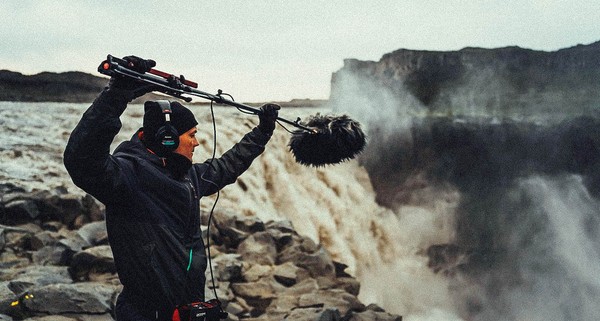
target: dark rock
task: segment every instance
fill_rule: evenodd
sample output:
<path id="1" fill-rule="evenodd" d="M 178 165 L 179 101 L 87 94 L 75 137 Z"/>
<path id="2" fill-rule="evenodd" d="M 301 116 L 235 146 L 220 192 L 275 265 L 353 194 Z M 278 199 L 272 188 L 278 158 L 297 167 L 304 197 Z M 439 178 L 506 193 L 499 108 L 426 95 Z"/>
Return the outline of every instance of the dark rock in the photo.
<path id="1" fill-rule="evenodd" d="M 296 232 L 293 227 L 292 222 L 288 220 L 283 220 L 279 221 L 270 221 L 265 224 L 266 229 L 272 229 L 277 230 L 283 233 L 296 233 Z"/>
<path id="2" fill-rule="evenodd" d="M 84 212 L 91 222 L 101 221 L 105 219 L 104 205 L 100 203 L 94 198 L 91 195 L 87 194 L 82 198 L 82 204 L 84 208 Z"/>
<path id="3" fill-rule="evenodd" d="M 251 267 L 243 269 L 242 275 L 245 282 L 255 282 L 263 278 L 271 276 L 273 271 L 273 267 L 269 265 L 253 264 L 245 264 L 246 267 L 250 266 Z"/>
<path id="4" fill-rule="evenodd" d="M 87 195 L 83 197 L 73 194 L 68 193 L 63 189 L 57 189 L 52 191 L 16 192 L 2 195 L 1 201 L 3 214 L 1 223 L 5 224 L 14 225 L 30 222 L 37 220 L 41 222 L 52 221 L 52 220 L 61 222 L 73 228 L 80 227 L 73 225 L 77 222 L 86 222 L 103 219 L 103 212 L 100 205 L 91 196 Z"/>
<path id="5" fill-rule="evenodd" d="M 309 247 L 308 249 L 314 251 L 303 251 L 306 247 L 303 245 L 308 242 L 301 243 L 303 244 L 289 246 L 280 253 L 279 252 L 278 262 L 283 263 L 290 262 L 309 271 L 313 277 L 322 276 L 335 277 L 335 268 L 330 254 L 322 248 L 318 248 Z"/>
<path id="6" fill-rule="evenodd" d="M 354 321 L 402 321 L 402 317 L 397 315 L 393 315 L 383 311 L 366 310 L 368 311 L 359 312 L 359 313 L 354 312 L 350 312 L 350 314 L 343 320 Z"/>
<path id="7" fill-rule="evenodd" d="M 333 262 L 335 269 L 335 273 L 336 277 L 352 277 L 351 275 L 345 272 L 345 271 L 348 267 L 349 266 L 345 264 L 340 262 L 334 261 Z"/>
<path id="8" fill-rule="evenodd" d="M 298 308 L 291 311 L 283 320 L 288 321 L 341 321 L 341 316 L 339 311 L 335 309 L 324 309 L 321 307 L 309 307 L 305 308 Z"/>
<path id="9" fill-rule="evenodd" d="M 77 234 L 84 240 L 91 245 L 95 246 L 96 245 L 103 245 L 108 244 L 108 238 L 105 221 L 98 221 L 90 223 L 84 225 L 77 230 Z"/>
<path id="10" fill-rule="evenodd" d="M 0 195 L 4 195 L 14 193 L 24 193 L 25 191 L 26 190 L 21 187 L 17 186 L 11 183 L 0 183 Z"/>
<path id="11" fill-rule="evenodd" d="M 23 267 L 29 265 L 32 261 L 27 257 L 22 254 L 18 255 L 12 249 L 8 248 L 1 252 L 0 253 L 0 271 L 6 269 Z"/>
<path id="12" fill-rule="evenodd" d="M 74 280 L 79 281 L 88 281 L 97 277 L 96 275 L 105 273 L 112 274 L 116 274 L 116 268 L 111 250 L 108 245 L 102 245 L 100 246 L 92 247 L 77 253 L 73 255 L 70 265 L 69 270 Z"/>
<path id="13" fill-rule="evenodd" d="M 299 281 L 299 276 L 302 269 L 290 262 L 287 262 L 282 264 L 275 266 L 273 276 L 277 281 L 285 286 L 291 286 L 295 284 Z M 309 272 L 303 270 L 307 273 Z"/>
<path id="14" fill-rule="evenodd" d="M 0 281 L 0 314 L 10 314 L 11 312 L 11 303 L 15 301 L 18 297 L 10 288 L 9 285 L 9 281 Z"/>
<path id="15" fill-rule="evenodd" d="M 61 194 L 57 195 L 51 195 L 43 200 L 43 209 L 45 212 L 51 219 L 60 221 L 68 226 L 72 225 L 76 218 L 84 212 L 84 208 L 81 196 L 70 194 Z"/>
<path id="16" fill-rule="evenodd" d="M 53 315 L 51 316 L 36 316 L 25 319 L 24 321 L 79 321 L 81 320 L 75 317 L 71 317 L 60 315 Z"/>
<path id="17" fill-rule="evenodd" d="M 213 266 L 216 272 L 217 278 L 219 281 L 232 282 L 239 282 L 243 280 L 242 275 L 243 262 L 240 259 L 240 255 L 236 254 L 222 254 L 214 258 L 213 262 Z"/>
<path id="18" fill-rule="evenodd" d="M 67 265 L 70 261 L 72 257 L 75 252 L 66 247 L 59 244 L 54 245 L 45 246 L 37 251 L 33 252 L 32 256 L 32 260 L 34 264 L 41 265 Z"/>
<path id="19" fill-rule="evenodd" d="M 25 228 L 19 227 L 15 227 L 0 225 L 0 249 L 4 249 L 6 247 L 13 249 L 19 248 L 22 249 L 25 245 L 27 241 L 23 238 L 31 236 L 32 232 Z"/>
<path id="20" fill-rule="evenodd" d="M 299 306 L 299 295 L 293 295 L 282 293 L 280 293 L 277 298 L 272 301 L 268 307 L 266 311 L 268 315 L 286 315 L 291 311 Z"/>
<path id="21" fill-rule="evenodd" d="M 438 244 L 428 247 L 426 254 L 429 258 L 428 263 L 428 267 L 432 269 L 436 273 L 442 273 L 447 276 L 453 276 L 465 266 L 468 265 L 468 252 L 454 244 Z"/>
<path id="22" fill-rule="evenodd" d="M 268 232 L 259 232 L 251 235 L 239 244 L 238 251 L 244 261 L 255 264 L 272 265 L 276 262 L 277 252 L 277 247 L 274 240 Z"/>
<path id="23" fill-rule="evenodd" d="M 336 288 L 341 289 L 353 295 L 358 296 L 360 292 L 360 282 L 356 279 L 352 277 L 338 277 L 334 280 L 334 284 L 333 287 Z"/>
<path id="24" fill-rule="evenodd" d="M 266 230 L 263 222 L 255 218 L 240 218 L 237 213 L 226 211 L 218 211 L 214 213 L 212 221 L 214 228 L 211 228 L 211 238 L 219 244 L 223 244 L 230 248 L 236 248 L 240 242 L 253 233 Z M 209 222 L 203 222 L 206 224 Z"/>
<path id="25" fill-rule="evenodd" d="M 28 250 L 35 251 L 39 250 L 44 247 L 56 244 L 58 241 L 59 237 L 58 233 L 54 232 L 46 231 L 42 231 L 32 236 L 29 240 L 29 245 Z"/>
<path id="26" fill-rule="evenodd" d="M 360 312 L 365 310 L 365 306 L 358 300 L 356 296 L 350 294 L 342 290 L 332 289 L 327 290 L 320 290 L 315 293 L 307 293 L 300 296 L 299 302 L 299 306 L 303 307 L 312 306 L 322 306 L 328 308 L 337 308 L 343 316 L 350 311 L 356 311 Z"/>
<path id="27" fill-rule="evenodd" d="M 232 282 L 231 287 L 234 293 L 246 299 L 257 299 L 262 300 L 273 299 L 277 297 L 277 290 L 282 287 L 275 280 L 267 278 L 262 278 L 255 282 L 233 283 Z"/>
<path id="28" fill-rule="evenodd" d="M 117 287 L 115 286 L 94 282 L 83 282 L 85 283 L 61 284 L 54 284 L 34 288 L 30 291 L 33 295 L 32 299 L 25 302 L 27 308 L 34 313 L 58 314 L 71 313 L 101 314 L 111 312 L 112 300 Z"/>
<path id="29" fill-rule="evenodd" d="M 267 233 L 269 233 L 275 242 L 278 251 L 279 251 L 289 245 L 293 242 L 293 234 L 288 232 L 281 232 L 283 231 L 276 229 L 271 228 L 267 229 Z"/>
<path id="30" fill-rule="evenodd" d="M 79 252 L 83 250 L 83 249 L 91 246 L 91 244 L 77 233 L 67 233 L 66 238 L 61 239 L 58 243 L 63 246 L 74 252 Z"/>
<path id="31" fill-rule="evenodd" d="M 41 223 L 41 227 L 45 230 L 55 232 L 57 232 L 64 228 L 64 224 L 60 223 L 62 222 L 54 221 L 49 221 Z"/>
<path id="32" fill-rule="evenodd" d="M 18 295 L 28 292 L 34 287 L 37 287 L 52 284 L 72 283 L 72 280 L 67 270 L 67 267 L 55 266 L 30 266 L 16 270 L 12 274 L 2 277 L 8 281 L 8 286 L 12 292 Z"/>
<path id="33" fill-rule="evenodd" d="M 69 313 L 64 315 L 64 316 L 73 318 L 77 321 L 113 321 L 115 320 L 111 314 L 110 313 L 98 314 L 75 314 Z M 47 320 L 50 321 L 54 321 L 52 320 Z"/>
<path id="34" fill-rule="evenodd" d="M 14 225 L 23 223 L 28 222 L 39 217 L 41 213 L 35 201 L 28 199 L 24 200 L 20 199 L 15 199 L 17 200 L 10 201 L 4 204 L 5 218 L 3 224 L 7 224 Z"/>

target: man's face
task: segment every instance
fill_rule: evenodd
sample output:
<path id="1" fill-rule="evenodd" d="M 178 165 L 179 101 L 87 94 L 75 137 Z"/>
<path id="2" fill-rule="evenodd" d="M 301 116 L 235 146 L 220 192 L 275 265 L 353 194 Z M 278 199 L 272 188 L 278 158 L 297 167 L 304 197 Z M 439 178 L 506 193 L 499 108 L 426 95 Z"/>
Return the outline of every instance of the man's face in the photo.
<path id="1" fill-rule="evenodd" d="M 198 128 L 194 127 L 183 134 L 179 136 L 179 144 L 177 148 L 174 152 L 186 157 L 191 161 L 192 161 L 193 154 L 195 147 L 200 144 L 196 138 L 197 129 Z"/>

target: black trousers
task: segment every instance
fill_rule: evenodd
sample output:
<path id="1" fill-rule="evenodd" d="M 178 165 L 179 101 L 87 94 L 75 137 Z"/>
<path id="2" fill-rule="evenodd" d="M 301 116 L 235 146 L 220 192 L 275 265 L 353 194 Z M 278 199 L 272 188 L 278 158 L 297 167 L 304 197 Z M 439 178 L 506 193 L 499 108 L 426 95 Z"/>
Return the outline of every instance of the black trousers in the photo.
<path id="1" fill-rule="evenodd" d="M 117 321 L 171 321 L 172 313 L 174 311 L 169 311 L 157 309 L 153 310 L 143 310 L 136 307 L 130 300 L 125 292 L 122 292 L 117 299 L 115 311 Z"/>

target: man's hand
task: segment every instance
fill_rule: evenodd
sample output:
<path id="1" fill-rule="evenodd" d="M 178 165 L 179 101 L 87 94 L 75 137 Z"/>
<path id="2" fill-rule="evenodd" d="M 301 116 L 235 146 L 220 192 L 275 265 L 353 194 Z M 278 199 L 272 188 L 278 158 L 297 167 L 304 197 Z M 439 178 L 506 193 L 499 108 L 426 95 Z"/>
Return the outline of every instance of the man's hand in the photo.
<path id="1" fill-rule="evenodd" d="M 272 134 L 275 128 L 276 120 L 278 116 L 278 112 L 281 108 L 279 105 L 270 103 L 264 105 L 260 107 L 259 119 L 259 123 L 258 128 L 264 133 L 269 135 Z"/>
<path id="2" fill-rule="evenodd" d="M 125 91 L 131 93 L 132 97 L 132 100 L 145 94 L 153 91 L 157 89 L 156 86 L 145 83 L 127 76 L 119 75 L 114 75 L 110 80 L 108 85 L 109 89 L 114 89 L 118 91 Z M 128 62 L 128 68 L 141 73 L 147 72 L 156 65 L 155 61 L 134 56 L 127 56 L 122 59 Z"/>

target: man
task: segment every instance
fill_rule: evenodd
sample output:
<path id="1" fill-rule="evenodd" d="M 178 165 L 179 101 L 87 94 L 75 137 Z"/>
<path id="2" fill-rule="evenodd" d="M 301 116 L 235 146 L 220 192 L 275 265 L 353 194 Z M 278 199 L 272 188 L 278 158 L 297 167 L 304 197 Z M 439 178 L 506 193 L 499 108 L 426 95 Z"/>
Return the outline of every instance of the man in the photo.
<path id="1" fill-rule="evenodd" d="M 72 132 L 64 153 L 64 163 L 75 184 L 105 204 L 108 236 L 120 280 L 124 287 L 117 300 L 116 311 L 117 320 L 170 320 L 175 306 L 204 300 L 206 257 L 200 228 L 199 201 L 202 196 L 213 194 L 226 185 L 233 183 L 263 151 L 274 130 L 279 106 L 272 103 L 262 106 L 259 124 L 221 157 L 204 163 L 191 164 L 194 148 L 199 145 L 195 135 L 197 122 L 192 112 L 177 102 L 146 102 L 143 126 L 131 139 L 120 144 L 110 156 L 109 151 L 111 143 L 122 126 L 119 118 L 131 100 L 155 89 L 131 78 L 120 76 L 113 76 L 106 87 L 83 115 L 77 126 Z M 131 56 L 125 58 L 138 71 L 145 72 L 155 65 L 152 61 Z M 178 137 L 164 137 L 164 128 L 177 133 Z"/>

